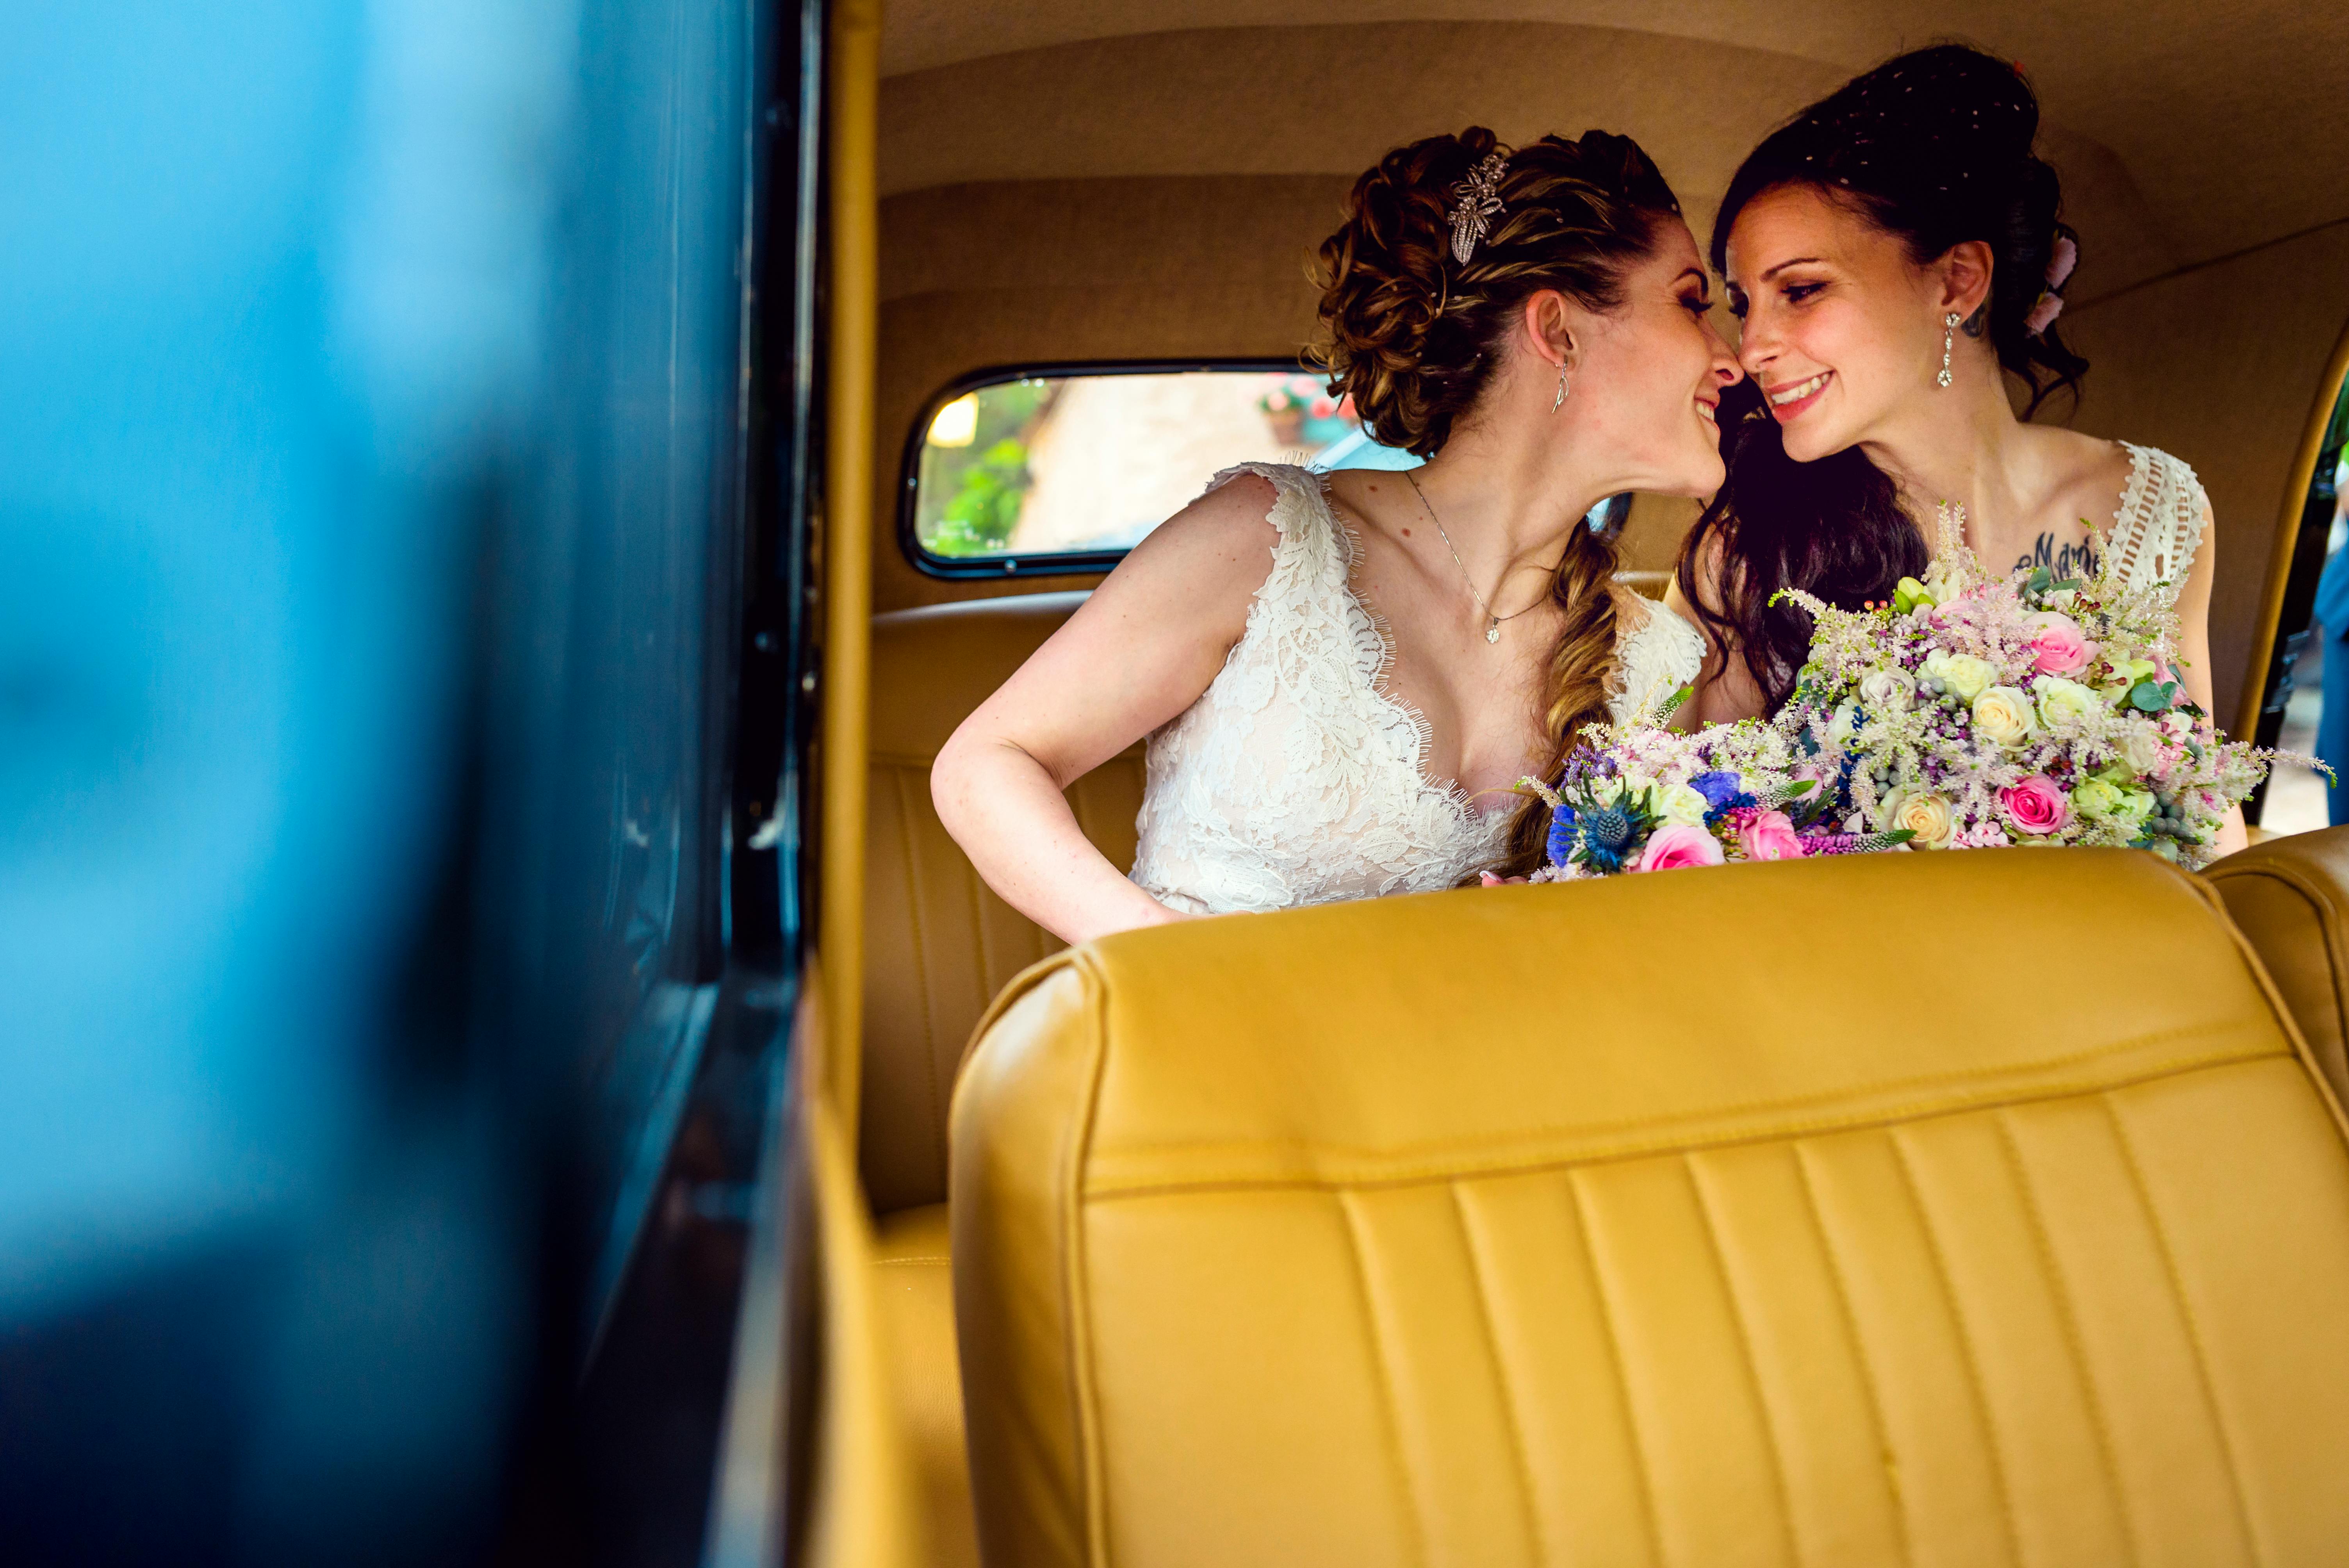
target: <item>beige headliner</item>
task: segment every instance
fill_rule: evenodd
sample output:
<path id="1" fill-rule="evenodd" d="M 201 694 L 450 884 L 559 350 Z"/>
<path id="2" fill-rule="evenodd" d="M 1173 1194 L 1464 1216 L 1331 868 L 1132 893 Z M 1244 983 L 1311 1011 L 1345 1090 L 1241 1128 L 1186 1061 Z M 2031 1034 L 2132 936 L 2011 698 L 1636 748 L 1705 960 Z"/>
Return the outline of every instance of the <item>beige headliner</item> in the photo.
<path id="1" fill-rule="evenodd" d="M 2040 88 L 2052 124 L 2109 150 L 2135 178 L 2177 265 L 2208 259 L 2349 216 L 2349 5 L 2266 0 L 2095 0 L 2059 5 L 2002 0 L 1959 8 L 1916 0 L 1849 0 L 1829 4 L 1634 3 L 1630 0 L 1171 0 L 1147 5 L 1093 0 L 895 0 L 885 23 L 884 72 L 895 79 L 979 59 L 1092 40 L 1185 30 L 1475 20 L 1569 24 L 1733 46 L 1760 80 L 1736 80 L 1744 72 L 1695 67 L 1668 85 L 1672 117 L 1701 121 L 1718 113 L 1719 99 L 1768 98 L 1782 113 L 1789 75 L 1827 84 L 1904 47 L 1961 32 L 2021 60 Z M 1285 125 L 1291 159 L 1278 167 L 1219 161 L 1206 146 L 1172 172 L 1352 172 L 1365 161 L 1350 144 L 1340 152 L 1312 121 L 1291 118 Z M 1195 129 L 1264 127 L 1268 103 L 1236 123 L 1217 115 L 1211 92 L 1197 98 Z M 1410 82 L 1356 77 L 1349 89 L 1376 104 L 1428 74 L 1415 70 Z M 1478 69 L 1506 74 L 1515 62 L 1498 54 L 1469 65 L 1468 95 Z M 1587 81 L 1558 83 L 1558 107 L 1581 98 Z M 1291 88 L 1318 97 L 1304 61 Z M 885 189 L 909 188 L 895 178 L 885 148 Z M 1676 181 L 1695 173 L 1662 159 Z M 1656 105 L 1633 118 L 1654 125 Z M 1020 177 L 1008 168 L 975 177 Z"/>

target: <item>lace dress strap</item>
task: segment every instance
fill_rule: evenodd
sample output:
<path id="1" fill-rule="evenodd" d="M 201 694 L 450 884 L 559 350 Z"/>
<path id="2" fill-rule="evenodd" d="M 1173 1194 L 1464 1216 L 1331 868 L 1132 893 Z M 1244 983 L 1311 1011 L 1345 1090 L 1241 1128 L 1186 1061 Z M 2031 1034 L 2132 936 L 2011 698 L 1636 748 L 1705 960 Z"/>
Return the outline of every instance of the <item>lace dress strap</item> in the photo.
<path id="1" fill-rule="evenodd" d="M 2181 587 L 2190 573 L 2211 513 L 2207 495 L 2189 465 L 2164 451 L 2123 442 L 2132 465 L 2107 540 L 2124 582 L 2135 587 L 2164 583 Z"/>
<path id="2" fill-rule="evenodd" d="M 1663 603 L 1630 595 L 1619 614 L 1618 655 L 1618 689 L 1609 703 L 1610 715 L 1620 723 L 1650 709 L 1682 686 L 1692 684 L 1701 671 L 1706 645 L 1701 632 L 1685 618 Z"/>

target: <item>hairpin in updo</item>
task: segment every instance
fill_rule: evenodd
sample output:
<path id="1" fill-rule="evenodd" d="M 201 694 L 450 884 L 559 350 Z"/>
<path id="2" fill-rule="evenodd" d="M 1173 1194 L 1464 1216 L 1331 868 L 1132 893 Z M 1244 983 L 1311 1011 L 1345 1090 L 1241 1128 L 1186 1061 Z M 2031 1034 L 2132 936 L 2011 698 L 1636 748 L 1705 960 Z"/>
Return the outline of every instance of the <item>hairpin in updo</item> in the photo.
<path id="1" fill-rule="evenodd" d="M 1476 243 L 1488 232 L 1492 217 L 1505 210 L 1497 193 L 1506 168 L 1506 156 L 1497 151 L 1486 156 L 1453 191 L 1459 202 L 1447 216 L 1453 232 L 1452 251 L 1458 263 L 1466 263 Z"/>
<path id="2" fill-rule="evenodd" d="M 2064 303 L 2062 292 L 2076 264 L 2078 253 L 2075 241 L 2068 232 L 2059 227 L 2045 275 L 2044 284 L 2025 321 L 2026 335 L 2035 337 L 2043 336 L 2063 310 Z"/>

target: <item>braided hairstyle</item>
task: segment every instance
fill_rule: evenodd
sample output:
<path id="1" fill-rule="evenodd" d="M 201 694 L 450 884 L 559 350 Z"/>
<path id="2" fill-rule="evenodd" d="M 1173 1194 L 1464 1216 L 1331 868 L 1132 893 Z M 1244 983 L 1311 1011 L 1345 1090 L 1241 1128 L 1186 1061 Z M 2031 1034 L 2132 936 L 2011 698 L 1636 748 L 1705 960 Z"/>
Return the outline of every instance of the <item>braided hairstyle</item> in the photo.
<path id="1" fill-rule="evenodd" d="M 1982 241 L 1992 250 L 1991 294 L 1967 332 L 1988 339 L 2001 365 L 2031 386 L 2028 418 L 2060 387 L 2076 400 L 2088 361 L 2065 346 L 2054 323 L 2031 330 L 2058 242 L 2077 239 L 2062 222 L 2059 177 L 2033 150 L 2040 113 L 2032 88 L 2013 65 L 1972 47 L 1951 43 L 1904 53 L 1847 84 L 1766 138 L 1736 171 L 1717 216 L 1709 254 L 1715 270 L 1725 273 L 1727 240 L 1742 208 L 1764 192 L 1787 186 L 1812 188 L 1901 241 L 1913 264 L 1927 265 L 1961 242 Z M 1776 589 L 1796 586 L 1844 609 L 1890 597 L 1900 576 L 1921 573 L 1930 555 L 1920 531 L 1900 508 L 1895 483 L 1856 448 L 1806 464 L 1785 456 L 1781 431 L 1748 386 L 1722 405 L 1727 479 L 1684 542 L 1676 573 L 1716 646 L 1742 654 L 1771 711 L 1790 697 L 1812 629 L 1807 614 L 1770 601 Z M 1717 555 L 1718 610 L 1698 593 L 1698 568 Z"/>
<path id="2" fill-rule="evenodd" d="M 1594 130 L 1572 142 L 1552 135 L 1523 148 L 1505 148 L 1489 129 L 1475 128 L 1396 148 L 1354 183 L 1342 224 L 1320 245 L 1314 280 L 1321 289 L 1319 334 L 1308 356 L 1327 370 L 1331 396 L 1349 396 L 1380 441 L 1427 458 L 1441 449 L 1457 426 L 1474 418 L 1534 294 L 1554 290 L 1597 313 L 1620 306 L 1625 275 L 1652 255 L 1661 224 L 1679 217 L 1679 202 L 1651 160 L 1630 139 Z M 1616 552 L 1610 539 L 1576 526 L 1550 587 L 1564 621 L 1547 663 L 1544 777 L 1555 777 L 1583 727 L 1604 719 L 1616 675 Z M 1495 193 L 1502 206 L 1464 263 L 1452 253 L 1451 213 L 1472 170 L 1496 151 L 1508 160 Z M 1542 863 L 1549 808 L 1530 798 L 1510 821 L 1503 871 L 1517 875 Z"/>

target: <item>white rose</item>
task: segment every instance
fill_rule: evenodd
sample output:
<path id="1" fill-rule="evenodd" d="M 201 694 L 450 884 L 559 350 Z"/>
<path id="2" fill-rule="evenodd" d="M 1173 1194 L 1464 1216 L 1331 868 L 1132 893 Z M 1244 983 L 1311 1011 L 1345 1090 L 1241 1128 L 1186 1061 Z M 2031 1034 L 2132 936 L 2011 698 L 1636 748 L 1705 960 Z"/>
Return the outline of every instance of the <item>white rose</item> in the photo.
<path id="1" fill-rule="evenodd" d="M 2036 729 L 2031 700 L 2026 693 L 2011 686 L 1992 686 L 1977 696 L 1971 707 L 1974 731 L 1994 744 L 2011 749 L 2023 748 Z"/>
<path id="2" fill-rule="evenodd" d="M 1857 706 L 1848 700 L 1837 706 L 1831 714 L 1825 736 L 1826 744 L 1831 748 L 1839 748 L 1848 740 L 1857 726 L 1858 715 Z"/>
<path id="3" fill-rule="evenodd" d="M 1963 592 L 1964 583 L 1953 562 L 1937 559 L 1930 565 L 1923 580 L 1924 585 L 1937 605 L 1945 605 L 1953 603 Z"/>
<path id="4" fill-rule="evenodd" d="M 2141 777 L 2152 774 L 2164 761 L 2164 753 L 2157 732 L 2150 725 L 2130 725 L 2117 746 L 2120 757 L 2135 773 Z"/>
<path id="5" fill-rule="evenodd" d="M 1940 680 L 1948 691 L 1969 705 L 1992 684 L 1996 677 L 1996 668 L 1986 661 L 1976 656 L 1935 649 L 1925 660 L 1920 672 L 1924 676 Z"/>
<path id="6" fill-rule="evenodd" d="M 1662 822 L 1694 825 L 1702 824 L 1711 805 L 1703 795 L 1685 782 L 1657 786 L 1651 795 L 1651 808 Z"/>
<path id="7" fill-rule="evenodd" d="M 1860 698 L 1870 709 L 1886 713 L 1906 711 L 1912 704 L 1917 686 L 1916 678 L 1904 669 L 1889 668 L 1876 671 L 1864 677 L 1859 686 Z"/>
<path id="8" fill-rule="evenodd" d="M 2067 723 L 2075 723 L 2096 712 L 2104 706 L 2102 697 L 2095 690 L 2079 683 L 2057 676 L 2042 675 L 2034 678 L 2032 686 L 2036 693 L 2039 717 L 2042 723 L 2051 729 Z"/>
<path id="9" fill-rule="evenodd" d="M 1898 790 L 1887 799 L 1881 810 L 1882 831 L 1907 830 L 1912 833 L 1911 844 L 1919 848 L 1940 848 L 1948 842 L 1953 829 L 1953 814 L 1948 800 L 1929 789 Z"/>

